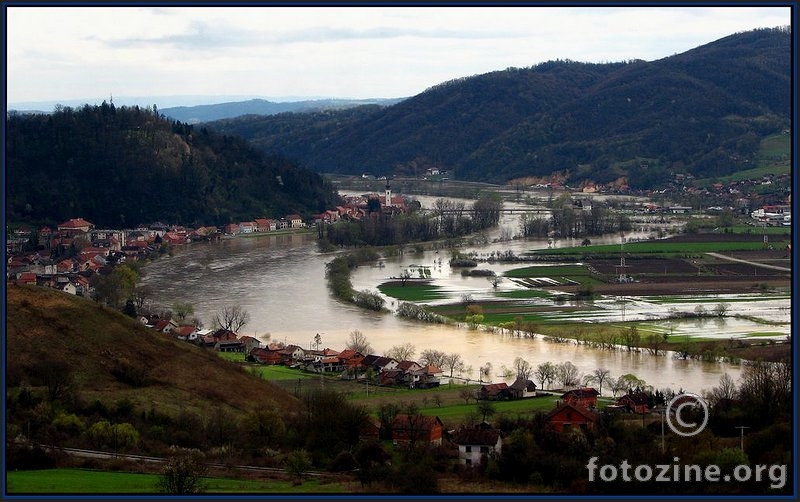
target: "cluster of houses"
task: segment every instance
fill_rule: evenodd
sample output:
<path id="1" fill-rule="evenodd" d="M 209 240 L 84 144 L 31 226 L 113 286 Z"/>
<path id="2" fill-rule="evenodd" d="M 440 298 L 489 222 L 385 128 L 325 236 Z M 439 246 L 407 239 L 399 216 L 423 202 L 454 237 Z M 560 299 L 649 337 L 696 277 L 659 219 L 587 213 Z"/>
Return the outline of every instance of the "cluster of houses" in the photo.
<path id="1" fill-rule="evenodd" d="M 301 346 L 274 341 L 266 344 L 251 336 L 240 336 L 227 329 L 199 329 L 194 326 L 182 326 L 171 319 L 156 319 L 152 321 L 142 317 L 141 321 L 149 327 L 172 336 L 216 351 L 241 353 L 247 361 L 269 365 L 283 365 L 313 373 L 338 374 L 342 379 L 360 380 L 382 386 L 402 386 L 410 388 L 427 388 L 440 386 L 443 371 L 434 366 L 372 354 L 364 354 L 350 348 L 338 351 L 329 348 L 306 349 Z M 394 445 L 421 444 L 439 447 L 445 440 L 458 450 L 457 460 L 460 464 L 470 466 L 480 465 L 484 457 L 499 456 L 502 450 L 503 439 L 499 430 L 484 422 L 472 427 L 462 427 L 456 430 L 447 430 L 438 416 L 399 414 L 394 417 L 389 433 Z M 574 429 L 591 430 L 600 418 L 597 405 L 599 393 L 594 387 L 580 387 L 563 392 L 555 408 L 545 416 L 546 422 L 557 432 L 566 433 Z M 497 401 L 529 398 L 552 394 L 539 392 L 535 383 L 527 378 L 518 378 L 512 383 L 488 383 L 481 385 L 474 395 L 477 400 Z M 619 411 L 643 415 L 649 413 L 653 405 L 653 395 L 637 390 L 629 392 L 604 409 L 612 412 Z M 378 439 L 381 435 L 381 422 L 371 417 L 359 433 L 362 439 Z"/>
<path id="2" fill-rule="evenodd" d="M 375 201 L 383 214 L 407 211 L 406 198 L 392 194 L 388 184 L 384 195 L 374 193 L 345 198 L 344 204 L 305 219 L 301 215 L 292 214 L 276 219 L 260 218 L 220 226 L 205 226 L 193 228 L 156 222 L 129 229 L 99 229 L 92 223 L 82 218 L 73 218 L 57 225 L 55 229 L 45 226 L 38 228 L 21 225 L 7 234 L 6 249 L 8 260 L 6 266 L 7 280 L 21 284 L 35 284 L 59 289 L 72 294 L 90 296 L 89 278 L 101 268 L 143 259 L 153 255 L 164 244 L 175 246 L 201 241 L 207 242 L 237 235 L 305 228 L 312 224 L 329 224 L 341 220 L 359 220 L 370 213 L 371 201 Z"/>

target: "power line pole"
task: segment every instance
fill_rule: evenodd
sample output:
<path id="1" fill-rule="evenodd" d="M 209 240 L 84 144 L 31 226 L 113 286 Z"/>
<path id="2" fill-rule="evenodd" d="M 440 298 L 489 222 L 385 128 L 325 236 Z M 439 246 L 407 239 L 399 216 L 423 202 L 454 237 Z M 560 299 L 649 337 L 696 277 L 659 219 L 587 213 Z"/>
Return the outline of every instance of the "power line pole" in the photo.
<path id="1" fill-rule="evenodd" d="M 735 428 L 741 429 L 740 430 L 740 448 L 742 452 L 743 453 L 744 453 L 743 446 L 743 435 L 744 429 L 748 429 L 751 427 L 747 426 L 736 426 Z"/>

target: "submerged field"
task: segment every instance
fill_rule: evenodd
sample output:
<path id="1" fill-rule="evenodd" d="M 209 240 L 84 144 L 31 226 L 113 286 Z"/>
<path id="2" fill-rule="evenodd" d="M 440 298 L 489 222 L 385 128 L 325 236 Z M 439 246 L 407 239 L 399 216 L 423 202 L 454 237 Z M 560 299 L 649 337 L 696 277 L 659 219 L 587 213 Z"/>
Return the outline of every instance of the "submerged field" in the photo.
<path id="1" fill-rule="evenodd" d="M 447 285 L 437 283 L 437 279 L 427 280 L 423 284 L 381 285 L 381 292 L 394 298 L 426 304 L 428 309 L 455 321 L 529 332 L 548 336 L 576 338 L 576 333 L 611 331 L 623 332 L 633 326 L 645 333 L 704 343 L 703 350 L 718 342 L 727 344 L 726 354 L 736 352 L 750 358 L 760 353 L 771 359 L 789 350 L 790 327 L 791 253 L 787 248 L 788 234 L 771 235 L 766 243 L 762 234 L 727 234 L 683 235 L 664 240 L 597 246 L 540 250 L 523 257 L 524 262 L 503 272 L 497 286 L 487 294 L 484 290 L 471 295 L 451 286 L 450 290 L 459 290 L 459 296 L 446 299 Z"/>

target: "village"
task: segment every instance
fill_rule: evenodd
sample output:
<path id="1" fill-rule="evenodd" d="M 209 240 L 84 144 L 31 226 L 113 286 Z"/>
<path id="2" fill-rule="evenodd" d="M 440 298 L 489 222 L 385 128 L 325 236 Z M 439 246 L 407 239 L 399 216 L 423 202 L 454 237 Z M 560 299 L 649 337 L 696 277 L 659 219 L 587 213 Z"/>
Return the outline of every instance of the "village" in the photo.
<path id="1" fill-rule="evenodd" d="M 239 336 L 229 329 L 198 329 L 192 325 L 182 326 L 170 319 L 159 319 L 152 323 L 140 318 L 148 327 L 181 340 L 218 352 L 242 354 L 243 361 L 253 364 L 284 366 L 297 371 L 350 381 L 354 384 L 387 388 L 432 389 L 445 383 L 451 386 L 455 383 L 461 386 L 460 397 L 485 408 L 499 402 L 560 396 L 545 417 L 545 422 L 554 432 L 567 433 L 573 430 L 590 431 L 601 419 L 604 414 L 624 415 L 643 420 L 656 411 L 663 410 L 668 399 L 675 396 L 641 388 L 633 382 L 626 386 L 615 383 L 610 385 L 614 399 L 606 398 L 603 406 L 597 402 L 601 394 L 597 388 L 579 384 L 567 389 L 539 389 L 524 371 L 511 383 L 476 382 L 449 374 L 445 376 L 443 370 L 427 361 L 398 360 L 392 357 L 374 354 L 364 354 L 351 348 L 339 351 L 329 348 L 307 348 L 276 341 L 265 344 L 248 335 Z M 457 462 L 466 466 L 478 466 L 488 458 L 498 458 L 502 452 L 502 432 L 484 419 L 477 424 L 449 424 L 437 416 L 398 412 L 388 427 L 371 415 L 359 431 L 361 441 L 391 439 L 394 446 L 423 445 L 440 446 L 446 443 L 458 448 Z M 621 390 L 626 392 L 620 398 L 615 397 Z M 592 378 L 582 378 L 587 383 Z"/>
<path id="2" fill-rule="evenodd" d="M 277 219 L 261 218 L 218 226 L 201 226 L 194 228 L 157 222 L 140 225 L 130 229 L 101 229 L 81 217 L 73 218 L 57 225 L 55 229 L 45 226 L 35 228 L 22 224 L 9 231 L 6 246 L 7 261 L 6 266 L 7 281 L 19 284 L 33 284 L 57 289 L 77 296 L 93 297 L 92 275 L 106 273 L 116 265 L 153 259 L 166 252 L 171 248 L 197 242 L 207 242 L 240 236 L 270 235 L 270 233 L 307 230 L 321 224 L 330 224 L 340 220 L 359 220 L 375 209 L 392 214 L 406 211 L 405 197 L 393 195 L 387 184 L 385 195 L 373 194 L 345 198 L 344 204 L 306 219 L 297 214 L 290 214 Z"/>

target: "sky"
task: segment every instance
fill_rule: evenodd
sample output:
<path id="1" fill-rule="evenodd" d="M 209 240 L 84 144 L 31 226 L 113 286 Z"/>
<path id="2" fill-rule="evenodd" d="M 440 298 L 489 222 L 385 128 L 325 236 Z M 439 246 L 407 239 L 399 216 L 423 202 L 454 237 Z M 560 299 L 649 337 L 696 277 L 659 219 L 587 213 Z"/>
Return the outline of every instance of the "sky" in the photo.
<path id="1" fill-rule="evenodd" d="M 742 31 L 792 25 L 791 7 L 698 7 L 652 6 L 626 7 L 462 6 L 282 7 L 266 5 L 253 7 L 18 6 L 4 4 L 7 26 L 5 50 L 7 106 L 37 102 L 60 102 L 71 106 L 76 99 L 95 104 L 112 98 L 115 104 L 156 104 L 161 108 L 210 102 L 207 97 L 256 97 L 278 101 L 326 97 L 361 99 L 410 97 L 444 81 L 515 67 L 527 67 L 554 59 L 599 63 L 638 59 L 651 61 L 674 55 Z M 125 103 L 148 97 L 160 97 L 155 103 Z"/>

